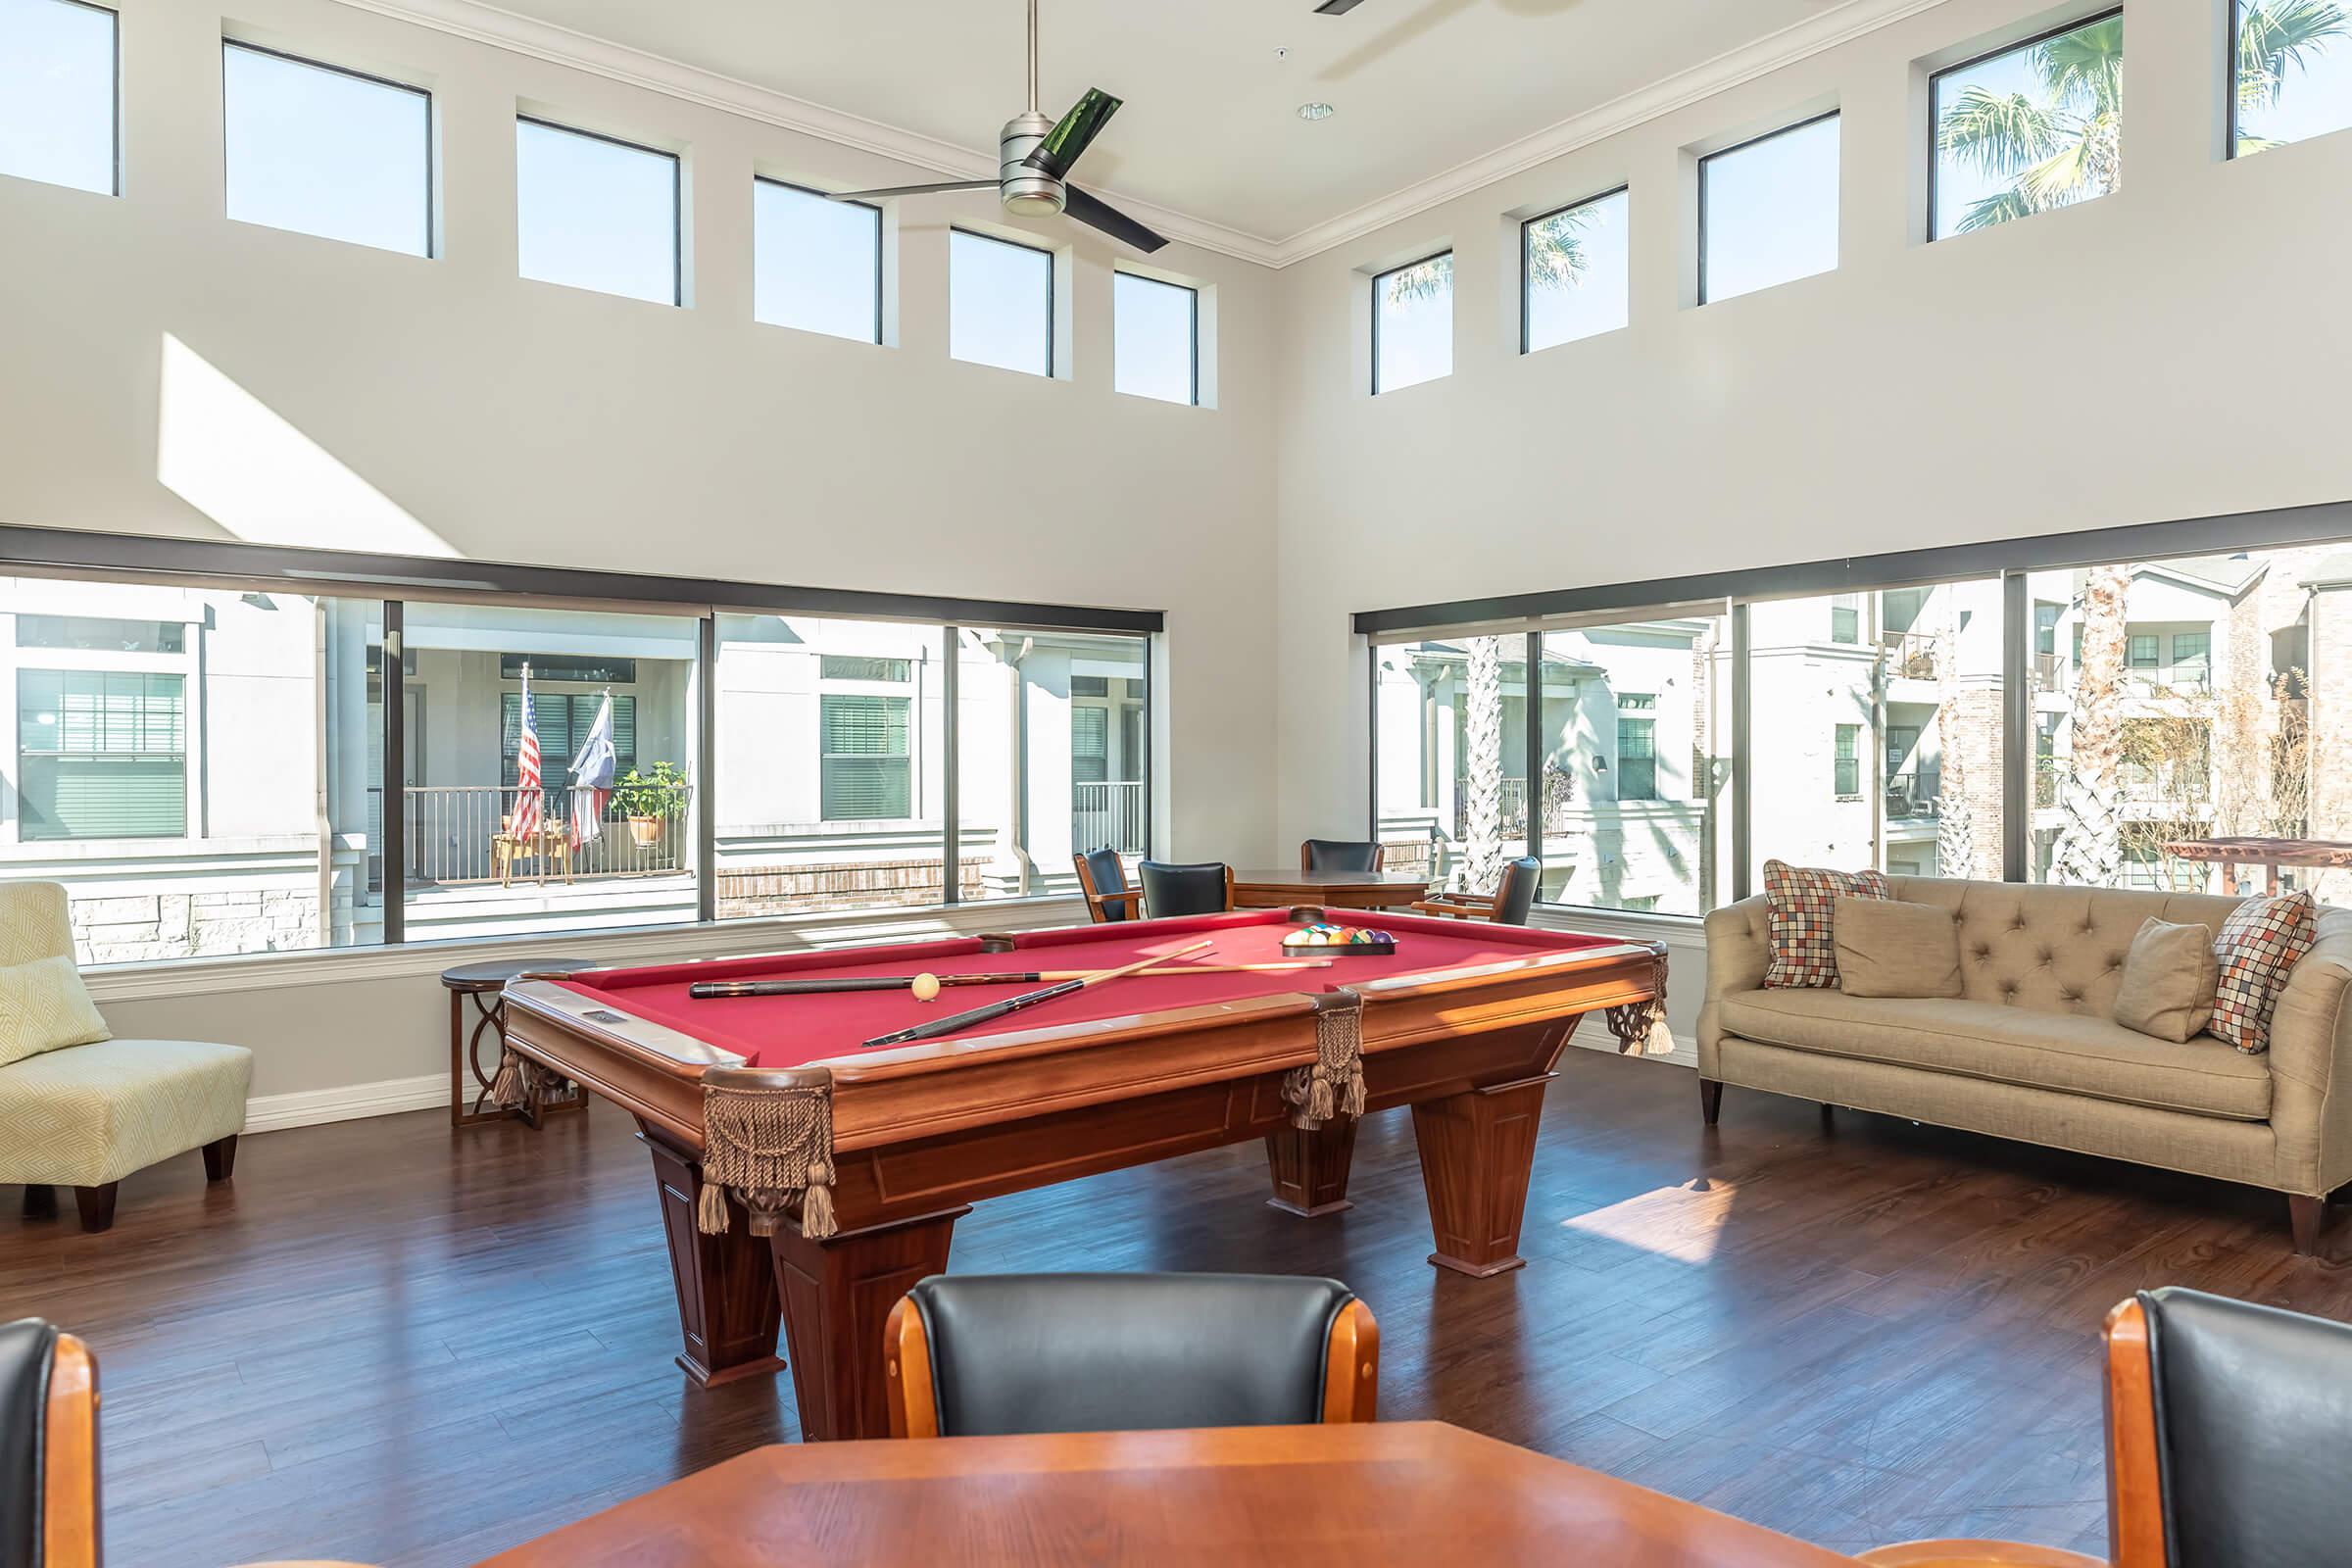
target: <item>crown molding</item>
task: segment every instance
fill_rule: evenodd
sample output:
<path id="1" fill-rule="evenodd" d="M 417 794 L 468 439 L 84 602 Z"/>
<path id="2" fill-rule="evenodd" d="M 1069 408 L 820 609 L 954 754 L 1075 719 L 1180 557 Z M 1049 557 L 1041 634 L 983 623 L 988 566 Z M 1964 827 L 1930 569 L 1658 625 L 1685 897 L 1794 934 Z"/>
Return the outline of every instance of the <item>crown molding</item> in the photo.
<path id="1" fill-rule="evenodd" d="M 1565 120 L 1285 239 L 1274 246 L 1276 268 L 1291 266 L 1464 195 L 1672 113 L 1940 5 L 1945 0 L 1844 0 L 1843 4 Z"/>
<path id="2" fill-rule="evenodd" d="M 1172 240 L 1271 269 L 1285 268 L 1498 181 L 1941 5 L 1945 0 L 1847 0 L 1820 14 L 1577 115 L 1283 239 L 1271 239 L 1117 193 L 1101 194 Z M 953 178 L 986 178 L 997 171 L 995 151 L 971 148 L 884 123 L 487 4 L 484 0 L 337 0 L 342 4 L 845 146 Z"/>
<path id="3" fill-rule="evenodd" d="M 976 149 L 887 124 L 474 0 L 337 0 L 344 5 L 824 140 L 952 178 L 992 178 L 999 172 L 995 149 Z M 1274 266 L 1276 242 L 1107 189 L 1095 192 L 1170 239 L 1256 265 Z"/>

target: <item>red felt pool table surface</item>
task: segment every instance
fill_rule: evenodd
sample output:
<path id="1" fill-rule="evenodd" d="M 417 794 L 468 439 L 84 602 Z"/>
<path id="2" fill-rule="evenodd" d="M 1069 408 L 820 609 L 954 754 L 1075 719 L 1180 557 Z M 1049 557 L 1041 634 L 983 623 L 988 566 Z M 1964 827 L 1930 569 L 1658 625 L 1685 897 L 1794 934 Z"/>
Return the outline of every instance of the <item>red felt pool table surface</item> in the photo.
<path id="1" fill-rule="evenodd" d="M 1110 968 L 1205 940 L 1213 944 L 1177 963 L 1250 963 L 1286 960 L 1281 939 L 1298 926 L 1286 910 L 1255 910 L 1189 918 L 1106 924 L 1024 934 L 1011 953 L 984 953 L 977 938 L 583 972 L 556 983 L 571 991 L 742 1055 L 750 1067 L 790 1067 L 856 1053 L 867 1039 L 1019 994 L 1030 985 L 950 987 L 928 1004 L 900 990 L 698 1001 L 687 994 L 690 984 L 710 981 Z M 1615 939 L 1400 914 L 1351 921 L 1396 936 L 1395 955 L 1337 957 L 1326 967 L 1286 971 L 1129 977 L 1074 993 L 949 1037 L 961 1042 L 1051 1026 L 1271 996 L 1329 992 L 1350 984 L 1485 965 L 1608 944 Z"/>

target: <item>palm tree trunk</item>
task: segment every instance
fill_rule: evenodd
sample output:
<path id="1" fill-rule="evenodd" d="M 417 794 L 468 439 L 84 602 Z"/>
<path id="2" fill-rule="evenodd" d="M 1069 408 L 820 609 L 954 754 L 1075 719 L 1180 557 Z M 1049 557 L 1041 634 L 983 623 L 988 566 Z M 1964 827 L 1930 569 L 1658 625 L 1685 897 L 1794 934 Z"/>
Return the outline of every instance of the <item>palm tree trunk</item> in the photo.
<path id="1" fill-rule="evenodd" d="M 1499 638 L 1480 637 L 1469 640 L 1465 702 L 1466 789 L 1462 889 L 1491 894 L 1501 874 L 1502 714 Z"/>
<path id="2" fill-rule="evenodd" d="M 1938 754 L 1937 874 L 1945 878 L 1966 879 L 1976 875 L 1973 815 L 1968 798 L 1964 748 L 1956 742 L 1960 723 L 1958 670 L 1960 642 L 1957 587 L 1947 586 L 1940 590 L 1947 609 L 1939 624 L 1938 680 L 1936 718 Z"/>
<path id="3" fill-rule="evenodd" d="M 2120 798 L 2121 703 L 2125 663 L 2129 567 L 2108 564 L 2088 571 L 2084 587 L 2082 651 L 2067 726 L 2070 739 L 2069 770 L 2061 794 L 2063 817 L 2053 862 L 2054 880 L 2072 885 L 2113 887 L 2121 883 L 2123 871 Z"/>

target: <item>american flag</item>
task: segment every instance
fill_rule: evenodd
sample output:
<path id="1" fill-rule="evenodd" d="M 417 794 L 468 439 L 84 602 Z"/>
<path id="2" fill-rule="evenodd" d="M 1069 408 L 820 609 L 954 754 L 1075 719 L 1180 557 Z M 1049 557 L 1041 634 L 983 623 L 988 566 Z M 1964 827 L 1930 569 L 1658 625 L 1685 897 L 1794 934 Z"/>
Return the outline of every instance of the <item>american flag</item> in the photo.
<path id="1" fill-rule="evenodd" d="M 542 765 L 526 664 L 523 668 L 517 765 L 518 779 L 515 806 L 511 818 L 510 833 L 516 838 L 529 838 L 538 834 L 542 825 Z"/>

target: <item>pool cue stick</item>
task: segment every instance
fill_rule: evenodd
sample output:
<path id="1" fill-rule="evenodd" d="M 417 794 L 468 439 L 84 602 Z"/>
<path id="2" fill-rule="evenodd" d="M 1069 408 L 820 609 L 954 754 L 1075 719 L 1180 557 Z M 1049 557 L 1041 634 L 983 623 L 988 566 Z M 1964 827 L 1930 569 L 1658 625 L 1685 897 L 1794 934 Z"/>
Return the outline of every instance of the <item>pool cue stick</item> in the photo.
<path id="1" fill-rule="evenodd" d="M 698 982 L 689 987 L 690 998 L 708 1000 L 910 989 L 921 976 L 914 974 L 768 981 Z M 1101 969 L 1061 969 L 965 974 L 931 974 L 940 987 L 1013 984 L 1039 984 L 1090 978 L 1106 972 Z M 1284 972 L 1332 966 L 1333 958 L 1313 958 L 1256 963 L 1194 964 L 1148 968 L 1136 972 L 1144 977 L 1247 972 Z"/>
<path id="2" fill-rule="evenodd" d="M 1170 954 L 1155 956 L 1083 979 L 1068 981 L 861 1042 L 867 1049 L 935 1038 L 982 1024 L 1068 994 L 1128 976 L 1157 964 L 1213 947 L 1213 941 L 1205 939 Z"/>

